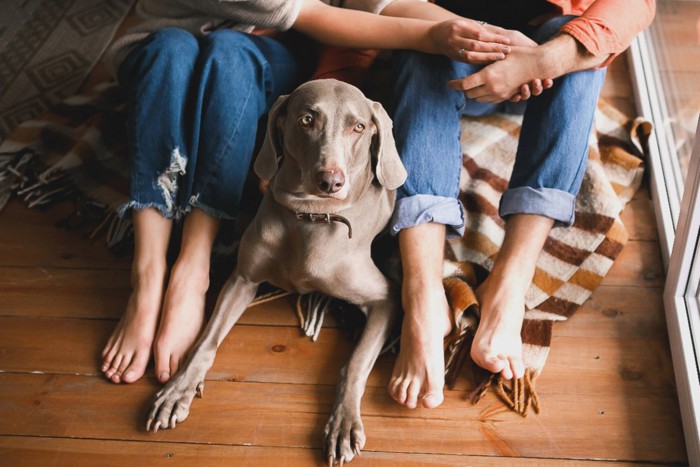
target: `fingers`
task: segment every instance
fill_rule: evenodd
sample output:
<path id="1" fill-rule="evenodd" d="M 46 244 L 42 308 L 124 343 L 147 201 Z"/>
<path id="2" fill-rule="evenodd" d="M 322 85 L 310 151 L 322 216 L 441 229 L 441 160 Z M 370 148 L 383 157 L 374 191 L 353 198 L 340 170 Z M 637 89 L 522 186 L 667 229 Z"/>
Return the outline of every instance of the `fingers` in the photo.
<path id="1" fill-rule="evenodd" d="M 506 34 L 503 34 L 504 30 L 479 24 L 478 22 L 469 20 L 459 20 L 454 22 L 452 32 L 459 36 L 473 39 L 482 42 L 490 42 L 502 44 L 510 44 L 511 40 Z"/>
<path id="2" fill-rule="evenodd" d="M 449 28 L 447 32 L 447 44 L 455 54 L 452 58 L 469 63 L 487 63 L 503 59 L 510 51 L 509 45 L 510 39 L 505 35 L 493 32 L 488 30 L 474 21 L 466 20 L 458 20 L 449 23 Z"/>
<path id="3" fill-rule="evenodd" d="M 521 96 L 523 100 L 526 100 L 530 98 L 532 94 L 531 92 L 530 85 L 526 84 L 522 84 L 524 85 L 521 85 L 519 90 Z"/>
<path id="4" fill-rule="evenodd" d="M 476 64 L 483 64 L 505 59 L 505 57 L 507 52 L 478 52 L 468 49 L 462 48 L 457 51 L 457 60 L 467 63 Z"/>

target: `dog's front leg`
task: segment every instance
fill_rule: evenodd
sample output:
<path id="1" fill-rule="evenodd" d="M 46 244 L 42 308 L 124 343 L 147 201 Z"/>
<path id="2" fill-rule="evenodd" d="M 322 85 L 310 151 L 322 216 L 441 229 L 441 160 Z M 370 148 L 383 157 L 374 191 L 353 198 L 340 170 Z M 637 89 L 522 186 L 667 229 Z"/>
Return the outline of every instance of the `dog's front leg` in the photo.
<path id="1" fill-rule="evenodd" d="M 398 313 L 398 303 L 394 300 L 389 299 L 375 303 L 368 307 L 367 321 L 362 336 L 349 361 L 341 371 L 341 376 L 331 417 L 325 428 L 325 453 L 330 465 L 336 462 L 344 463 L 352 460 L 364 447 L 366 439 L 360 413 L 361 399 L 365 390 L 367 380 L 376 360 L 389 336 L 391 328 Z"/>
<path id="2" fill-rule="evenodd" d="M 224 285 L 220 293 L 212 316 L 203 333 L 190 353 L 184 365 L 171 381 L 167 383 L 163 389 L 156 394 L 156 399 L 149 414 L 146 427 L 147 431 L 153 427 L 154 432 L 161 428 L 175 428 L 177 422 L 182 422 L 187 418 L 190 406 L 195 394 L 202 394 L 205 375 L 213 363 L 217 348 L 254 298 L 259 284 L 248 281 L 235 272 Z"/>

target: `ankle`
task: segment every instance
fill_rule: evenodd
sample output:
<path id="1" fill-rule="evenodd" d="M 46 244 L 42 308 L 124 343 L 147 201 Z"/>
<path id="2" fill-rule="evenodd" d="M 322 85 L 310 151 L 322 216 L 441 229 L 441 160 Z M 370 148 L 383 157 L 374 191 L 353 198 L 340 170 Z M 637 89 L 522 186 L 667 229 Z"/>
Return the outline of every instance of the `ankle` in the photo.
<path id="1" fill-rule="evenodd" d="M 179 257 L 172 269 L 169 288 L 173 286 L 180 287 L 186 287 L 190 289 L 194 288 L 202 293 L 206 293 L 210 285 L 209 274 L 210 265 L 209 261 L 193 260 L 189 258 L 181 259 Z"/>
<path id="2" fill-rule="evenodd" d="M 165 261 L 161 262 L 133 262 L 131 273 L 131 285 L 134 290 L 138 289 L 141 290 L 151 288 L 162 288 L 167 271 L 167 267 Z"/>

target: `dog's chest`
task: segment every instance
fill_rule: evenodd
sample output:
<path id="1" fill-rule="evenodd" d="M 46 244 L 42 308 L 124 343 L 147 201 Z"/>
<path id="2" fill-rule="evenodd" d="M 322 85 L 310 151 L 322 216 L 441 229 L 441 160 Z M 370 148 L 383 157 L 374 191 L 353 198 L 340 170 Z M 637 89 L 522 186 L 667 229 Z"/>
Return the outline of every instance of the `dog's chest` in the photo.
<path id="1" fill-rule="evenodd" d="M 327 291 L 332 288 L 330 284 L 337 284 L 340 276 L 354 255 L 366 254 L 366 249 L 355 239 L 348 238 L 348 230 L 345 225 L 323 224 L 313 224 L 301 222 L 289 224 L 277 256 L 277 266 L 273 274 L 280 287 L 300 293 L 306 293 L 318 290 Z"/>

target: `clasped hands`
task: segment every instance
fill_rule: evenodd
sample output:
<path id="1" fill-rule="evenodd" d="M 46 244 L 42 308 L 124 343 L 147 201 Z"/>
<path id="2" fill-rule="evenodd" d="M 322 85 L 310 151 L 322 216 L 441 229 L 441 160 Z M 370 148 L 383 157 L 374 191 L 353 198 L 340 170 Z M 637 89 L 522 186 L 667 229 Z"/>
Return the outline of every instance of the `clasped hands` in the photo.
<path id="1" fill-rule="evenodd" d="M 469 98 L 482 102 L 498 103 L 507 100 L 514 102 L 528 99 L 532 96 L 537 96 L 553 85 L 552 79 L 547 78 L 538 55 L 538 44 L 518 31 L 506 29 L 468 19 L 455 19 L 438 23 L 430 29 L 431 39 L 437 50 L 451 59 L 468 63 L 486 65 L 483 69 L 467 77 L 447 82 L 450 88 L 462 91 Z"/>

